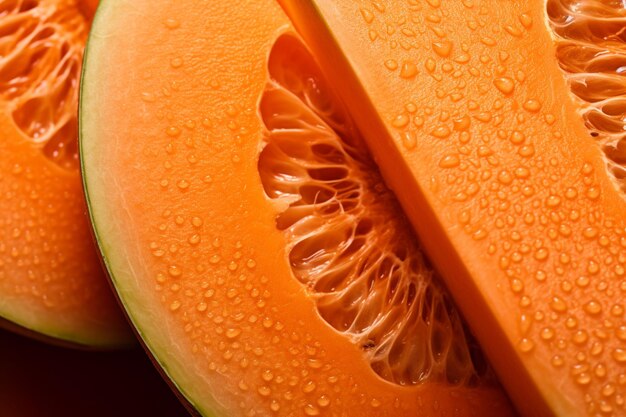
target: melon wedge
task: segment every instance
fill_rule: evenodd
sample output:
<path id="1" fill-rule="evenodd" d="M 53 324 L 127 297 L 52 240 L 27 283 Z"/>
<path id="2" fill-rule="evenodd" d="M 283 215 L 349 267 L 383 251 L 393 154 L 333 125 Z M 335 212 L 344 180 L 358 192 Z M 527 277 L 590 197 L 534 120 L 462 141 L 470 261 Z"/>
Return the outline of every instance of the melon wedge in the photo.
<path id="1" fill-rule="evenodd" d="M 328 74 L 348 107 L 362 109 L 352 113 L 391 188 L 395 190 L 401 203 L 520 412 L 528 416 L 574 416 L 625 415 L 626 351 L 626 323 L 624 316 L 626 253 L 625 144 L 624 33 L 626 10 L 623 1 L 412 1 L 404 2 L 284 1 L 283 5 L 323 68 L 334 68 Z"/>
<path id="2" fill-rule="evenodd" d="M 96 237 L 120 300 L 149 351 L 190 405 L 202 415 L 227 416 L 511 416 L 513 411 L 477 345 L 422 251 L 392 192 L 386 187 L 353 119 L 353 112 L 334 93 L 327 77 L 274 0 L 246 1 L 236 7 L 223 2 L 137 0 L 132 2 L 110 0 L 101 4 L 90 36 L 81 91 L 80 140 L 84 181 Z"/>
<path id="3" fill-rule="evenodd" d="M 4 0 L 0 5 L 0 326 L 58 343 L 107 348 L 130 345 L 134 339 L 107 283 L 92 237 L 83 194 L 78 163 L 78 133 L 77 122 L 78 86 L 83 50 L 91 20 L 81 13 L 83 3 L 71 0 Z"/>

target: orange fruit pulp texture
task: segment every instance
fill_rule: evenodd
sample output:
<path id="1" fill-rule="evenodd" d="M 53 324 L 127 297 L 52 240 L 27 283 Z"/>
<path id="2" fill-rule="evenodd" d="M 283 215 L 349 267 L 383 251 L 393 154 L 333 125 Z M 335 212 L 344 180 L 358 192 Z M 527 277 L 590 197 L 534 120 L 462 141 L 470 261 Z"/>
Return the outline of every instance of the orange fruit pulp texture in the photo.
<path id="1" fill-rule="evenodd" d="M 626 353 L 626 323 L 624 319 L 625 270 L 626 266 L 625 139 L 624 29 L 626 10 L 622 1 L 576 1 L 570 0 L 489 2 L 479 0 L 386 2 L 317 0 L 310 2 L 284 0 L 283 5 L 324 69 L 332 68 L 331 79 L 352 113 L 390 186 L 394 190 L 469 323 L 519 410 L 526 416 L 560 415 L 565 416 L 625 415 Z"/>
<path id="2" fill-rule="evenodd" d="M 387 189 L 344 105 L 327 85 L 326 78 L 276 2 L 268 0 L 247 2 L 236 7 L 220 2 L 138 0 L 131 2 L 102 2 L 88 44 L 81 96 L 81 154 L 88 200 L 97 238 L 120 299 L 153 356 L 195 409 L 205 415 L 234 416 L 294 415 L 377 416 L 508 416 L 514 413 L 433 271 L 424 258 L 392 193 Z"/>
<path id="3" fill-rule="evenodd" d="M 90 233 L 78 167 L 77 124 L 78 81 L 89 22 L 79 11 L 74 1 L 30 0 L 7 0 L 0 2 L 0 135 L 0 260 L 0 314 L 5 326 L 28 333 L 35 332 L 70 343 L 108 347 L 131 343 L 132 337 L 114 299 L 101 267 Z"/>

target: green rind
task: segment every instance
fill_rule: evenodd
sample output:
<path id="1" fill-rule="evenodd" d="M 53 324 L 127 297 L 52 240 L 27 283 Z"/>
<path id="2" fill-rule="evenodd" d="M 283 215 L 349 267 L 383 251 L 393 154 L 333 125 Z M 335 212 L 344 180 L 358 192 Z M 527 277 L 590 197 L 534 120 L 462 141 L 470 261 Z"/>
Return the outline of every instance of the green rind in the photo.
<path id="1" fill-rule="evenodd" d="M 96 191 L 90 191 L 88 170 L 85 153 L 86 143 L 90 141 L 87 127 L 90 110 L 87 97 L 89 93 L 89 81 L 93 72 L 89 70 L 91 60 L 97 58 L 90 58 L 92 48 L 97 50 L 99 41 L 97 33 L 101 27 L 111 25 L 116 16 L 115 12 L 121 10 L 113 6 L 125 2 L 121 0 L 101 0 L 97 9 L 83 55 L 83 63 L 80 80 L 78 119 L 80 168 L 84 192 L 93 235 L 115 297 L 123 308 L 123 312 L 131 325 L 142 346 L 161 375 L 179 399 L 191 414 L 196 416 L 201 415 L 205 417 L 219 417 L 211 405 L 206 406 L 197 403 L 192 400 L 193 395 L 181 386 L 180 382 L 183 378 L 172 378 L 176 371 L 168 367 L 155 353 L 159 348 L 166 349 L 167 340 L 159 341 L 153 337 L 149 337 L 150 331 L 141 326 L 142 320 L 138 319 L 140 309 L 129 307 L 133 304 L 132 291 L 124 291 L 124 285 L 115 273 L 117 269 L 111 254 L 115 252 L 111 245 L 106 244 L 105 234 L 101 232 L 103 226 L 99 220 L 96 207 L 91 200 Z"/>

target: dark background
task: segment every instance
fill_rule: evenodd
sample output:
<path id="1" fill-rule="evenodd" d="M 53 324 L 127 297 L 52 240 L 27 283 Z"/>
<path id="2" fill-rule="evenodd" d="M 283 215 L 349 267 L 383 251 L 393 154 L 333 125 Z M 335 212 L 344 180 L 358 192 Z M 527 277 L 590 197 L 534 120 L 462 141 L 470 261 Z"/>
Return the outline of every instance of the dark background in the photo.
<path id="1" fill-rule="evenodd" d="M 115 352 L 88 352 L 53 346 L 0 330 L 0 417 L 141 417 L 145 416 L 164 417 L 188 417 L 189 415 L 160 376 L 146 355 L 139 346 L 131 350 Z"/>

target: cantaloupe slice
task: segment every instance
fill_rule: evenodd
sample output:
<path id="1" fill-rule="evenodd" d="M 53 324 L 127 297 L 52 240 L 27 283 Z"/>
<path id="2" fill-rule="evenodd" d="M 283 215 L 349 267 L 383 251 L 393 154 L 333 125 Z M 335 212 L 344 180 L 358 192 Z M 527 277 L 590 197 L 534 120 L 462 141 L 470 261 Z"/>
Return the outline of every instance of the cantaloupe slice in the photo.
<path id="1" fill-rule="evenodd" d="M 334 69 L 328 73 L 351 112 L 379 163 L 384 176 L 394 190 L 457 301 L 519 409 L 527 416 L 625 416 L 626 352 L 626 327 L 624 307 L 626 257 L 625 144 L 626 83 L 624 79 L 626 11 L 623 1 L 551 1 L 410 0 L 406 2 L 316 0 L 311 2 L 285 0 L 283 4 L 324 68 Z"/>
<path id="2" fill-rule="evenodd" d="M 348 110 L 326 82 L 326 77 L 277 4 L 270 0 L 249 1 L 236 5 L 220 2 L 132 0 L 102 3 L 90 37 L 81 92 L 81 149 L 84 179 L 97 238 L 118 294 L 149 350 L 191 405 L 205 416 L 512 416 L 510 405 L 432 268 L 422 255 L 419 245 L 393 194 L 386 187 Z"/>
<path id="3" fill-rule="evenodd" d="M 82 14 L 75 0 L 6 0 L 0 2 L 0 321 L 3 325 L 24 333 L 37 334 L 75 344 L 105 347 L 126 345 L 132 342 L 132 335 L 115 301 L 104 274 L 91 236 L 82 189 L 78 164 L 77 123 L 78 83 L 84 46 L 90 21 Z"/>

